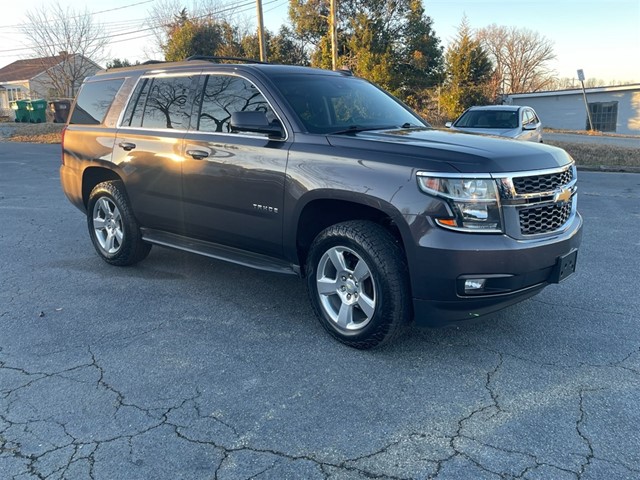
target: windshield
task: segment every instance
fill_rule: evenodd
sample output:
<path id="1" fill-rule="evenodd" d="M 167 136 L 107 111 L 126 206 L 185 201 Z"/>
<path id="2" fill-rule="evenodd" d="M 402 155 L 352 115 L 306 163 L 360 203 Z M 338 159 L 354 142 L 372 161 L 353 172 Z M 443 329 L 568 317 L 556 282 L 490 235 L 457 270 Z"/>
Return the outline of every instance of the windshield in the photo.
<path id="1" fill-rule="evenodd" d="M 429 125 L 410 111 L 390 95 L 366 81 L 355 77 L 346 77 L 331 75 L 297 75 L 277 76 L 273 78 L 275 84 L 304 125 L 308 132 L 325 134 L 382 128 L 408 128 L 413 126 L 424 127 Z"/>
<path id="2" fill-rule="evenodd" d="M 460 128 L 472 128 L 495 129 L 513 129 L 518 127 L 518 112 L 511 110 L 468 110 L 455 122 L 454 126 Z"/>

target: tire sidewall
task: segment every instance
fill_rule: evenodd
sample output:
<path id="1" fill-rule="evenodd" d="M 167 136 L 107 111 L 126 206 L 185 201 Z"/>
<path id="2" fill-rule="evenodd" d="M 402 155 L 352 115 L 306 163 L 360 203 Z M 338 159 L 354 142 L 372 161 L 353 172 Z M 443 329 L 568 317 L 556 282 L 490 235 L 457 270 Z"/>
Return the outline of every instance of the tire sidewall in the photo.
<path id="1" fill-rule="evenodd" d="M 90 237 L 96 251 L 100 257 L 108 263 L 115 265 L 126 265 L 134 263 L 133 259 L 135 255 L 136 242 L 139 242 L 139 231 L 135 220 L 127 203 L 126 197 L 122 189 L 119 185 L 120 182 L 110 181 L 99 184 L 92 190 L 87 207 L 87 220 Z M 94 212 L 94 208 L 97 202 L 104 197 L 115 204 L 120 213 L 122 222 L 123 240 L 121 245 L 117 252 L 113 253 L 106 252 L 102 247 L 96 237 L 93 221 Z"/>
<path id="2" fill-rule="evenodd" d="M 381 341 L 371 341 L 372 336 L 382 338 L 386 337 L 391 327 L 389 317 L 395 311 L 395 307 L 392 303 L 392 295 L 388 278 L 382 273 L 383 269 L 376 258 L 369 253 L 367 245 L 363 245 L 354 238 L 337 234 L 337 228 L 330 227 L 318 236 L 313 244 L 308 258 L 306 272 L 307 286 L 311 302 L 322 325 L 329 333 L 343 343 L 360 348 L 369 348 L 369 343 L 376 345 Z M 374 314 L 368 324 L 361 329 L 353 331 L 340 328 L 335 323 L 327 314 L 322 306 L 317 288 L 316 277 L 319 263 L 324 253 L 334 247 L 346 247 L 356 252 L 367 265 L 374 279 L 376 305 Z"/>

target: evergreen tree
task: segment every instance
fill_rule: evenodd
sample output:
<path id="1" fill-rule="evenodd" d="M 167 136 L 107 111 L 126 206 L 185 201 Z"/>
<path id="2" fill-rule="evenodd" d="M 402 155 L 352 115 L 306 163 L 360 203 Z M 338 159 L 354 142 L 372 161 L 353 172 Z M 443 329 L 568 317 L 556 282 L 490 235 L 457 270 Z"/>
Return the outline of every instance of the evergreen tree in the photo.
<path id="1" fill-rule="evenodd" d="M 338 41 L 339 63 L 352 69 L 356 75 L 369 79 L 405 99 L 410 100 L 424 89 L 438 83 L 442 74 L 442 47 L 432 28 L 432 20 L 425 14 L 420 0 L 344 0 L 339 2 L 338 23 Z M 311 64 L 324 68 L 331 68 L 331 44 L 328 25 L 329 0 L 290 0 L 289 15 L 296 35 L 312 45 Z"/>
<path id="2" fill-rule="evenodd" d="M 216 55 L 219 49 L 224 46 L 222 39 L 222 29 L 220 25 L 210 22 L 201 22 L 187 19 L 177 24 L 172 28 L 167 42 L 163 47 L 166 61 L 180 61 L 194 55 Z"/>
<path id="3" fill-rule="evenodd" d="M 136 61 L 135 63 L 131 63 L 129 60 L 125 59 L 114 58 L 114 59 L 108 62 L 107 61 L 106 68 L 109 69 L 127 67 L 140 64 L 140 61 Z"/>
<path id="4" fill-rule="evenodd" d="M 465 16 L 460 24 L 455 41 L 447 49 L 445 57 L 446 77 L 444 86 L 441 96 L 441 105 L 449 118 L 454 118 L 461 114 L 465 109 L 473 105 L 491 103 L 491 89 L 494 69 L 490 59 L 478 40 L 474 38 Z"/>
<path id="5" fill-rule="evenodd" d="M 267 30 L 265 32 L 265 38 L 267 45 L 267 60 L 271 63 L 294 65 L 308 65 L 309 61 L 302 43 L 296 38 L 291 30 L 283 25 L 277 34 L 273 34 Z M 259 48 L 259 43 L 257 34 L 248 34 L 243 37 L 241 41 L 243 55 L 247 58 L 258 59 L 260 55 Z"/>

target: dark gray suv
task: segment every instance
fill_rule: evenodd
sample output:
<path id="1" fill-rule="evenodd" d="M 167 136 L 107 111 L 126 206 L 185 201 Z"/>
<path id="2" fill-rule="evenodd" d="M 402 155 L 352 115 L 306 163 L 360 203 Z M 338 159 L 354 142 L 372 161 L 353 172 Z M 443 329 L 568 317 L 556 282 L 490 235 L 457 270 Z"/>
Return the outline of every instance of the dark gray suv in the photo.
<path id="1" fill-rule="evenodd" d="M 582 220 L 576 209 L 576 167 L 566 151 L 549 146 L 436 130 L 391 95 L 349 73 L 290 66 L 255 64 L 226 64 L 200 59 L 103 71 L 83 82 L 63 135 L 62 186 L 69 200 L 87 215 L 89 233 L 98 254 L 112 265 L 130 265 L 145 258 L 154 243 L 265 270 L 293 274 L 306 278 L 311 301 L 324 328 L 337 339 L 356 348 L 370 348 L 393 337 L 407 321 L 433 326 L 469 320 L 526 299 L 573 273 L 581 237 Z"/>

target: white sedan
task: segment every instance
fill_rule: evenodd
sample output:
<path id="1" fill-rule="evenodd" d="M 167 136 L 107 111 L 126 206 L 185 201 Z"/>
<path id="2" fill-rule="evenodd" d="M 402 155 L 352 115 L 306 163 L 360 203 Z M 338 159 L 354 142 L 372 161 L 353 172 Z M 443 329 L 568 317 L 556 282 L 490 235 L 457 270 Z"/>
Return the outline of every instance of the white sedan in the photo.
<path id="1" fill-rule="evenodd" d="M 492 106 L 475 106 L 468 109 L 454 122 L 447 122 L 446 126 L 454 130 L 474 133 L 494 135 L 542 143 L 542 124 L 536 112 L 530 107 L 524 106 L 496 105 Z"/>

